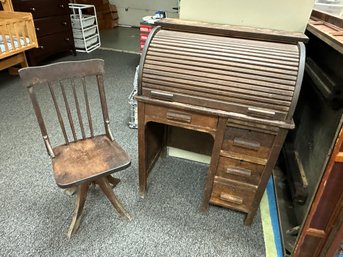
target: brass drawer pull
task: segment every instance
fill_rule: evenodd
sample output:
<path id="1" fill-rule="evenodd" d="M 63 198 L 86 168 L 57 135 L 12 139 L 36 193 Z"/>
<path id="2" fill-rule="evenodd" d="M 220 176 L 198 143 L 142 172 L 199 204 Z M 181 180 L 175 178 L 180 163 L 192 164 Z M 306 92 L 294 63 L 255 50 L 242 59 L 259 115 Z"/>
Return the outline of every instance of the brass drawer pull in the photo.
<path id="1" fill-rule="evenodd" d="M 168 120 L 181 121 L 179 122 L 191 123 L 192 117 L 192 115 L 184 113 L 180 113 L 171 111 L 168 111 L 166 116 Z"/>
<path id="2" fill-rule="evenodd" d="M 233 139 L 233 145 L 236 146 L 252 150 L 258 151 L 260 149 L 261 145 L 259 142 L 253 141 L 247 141 L 246 139 L 237 137 Z"/>
<path id="3" fill-rule="evenodd" d="M 238 167 L 228 167 L 225 172 L 228 174 L 230 174 L 246 177 L 250 177 L 252 175 L 252 171 L 249 169 Z"/>
<path id="4" fill-rule="evenodd" d="M 163 100 L 172 101 L 173 101 L 173 94 L 164 92 L 155 91 L 151 91 L 150 93 L 152 98 L 155 98 Z"/>
<path id="5" fill-rule="evenodd" d="M 220 199 L 221 200 L 234 203 L 235 204 L 239 204 L 240 206 L 243 202 L 243 199 L 239 197 L 235 196 L 225 193 L 221 193 L 219 197 Z"/>
<path id="6" fill-rule="evenodd" d="M 249 107 L 248 109 L 248 113 L 253 116 L 257 116 L 270 117 L 270 118 L 274 117 L 276 113 L 273 111 L 266 110 L 257 108 Z"/>

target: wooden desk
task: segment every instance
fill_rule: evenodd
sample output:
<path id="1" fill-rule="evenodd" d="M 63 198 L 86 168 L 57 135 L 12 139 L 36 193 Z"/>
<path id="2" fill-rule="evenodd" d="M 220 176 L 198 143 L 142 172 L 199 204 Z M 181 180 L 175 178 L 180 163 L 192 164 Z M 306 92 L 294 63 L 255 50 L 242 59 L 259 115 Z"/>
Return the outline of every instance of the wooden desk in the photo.
<path id="1" fill-rule="evenodd" d="M 302 38 L 263 31 L 250 30 L 228 27 L 223 25 L 205 24 L 176 20 L 165 20 L 150 33 L 142 54 L 139 73 L 138 92 L 139 160 L 139 181 L 141 197 L 146 193 L 148 175 L 166 143 L 166 125 L 184 128 L 209 134 L 213 137 L 214 141 L 208 173 L 203 193 L 202 210 L 208 210 L 208 203 L 248 213 L 244 224 L 251 224 L 276 161 L 288 130 L 294 127 L 292 117 L 299 94 L 304 68 L 305 48 L 303 43 L 298 43 Z"/>
<path id="2" fill-rule="evenodd" d="M 213 137 L 214 141 L 210 163 L 205 185 L 201 209 L 207 211 L 209 203 L 233 209 L 247 213 L 245 224 L 250 225 L 255 215 L 268 180 L 276 161 L 287 132 L 294 125 L 276 121 L 269 121 L 229 112 L 207 108 L 202 108 L 190 105 L 153 99 L 138 95 L 138 111 L 139 169 L 139 188 L 141 197 L 144 197 L 147 190 L 147 183 L 148 175 L 166 144 L 166 134 L 165 125 L 169 125 L 207 133 Z"/>

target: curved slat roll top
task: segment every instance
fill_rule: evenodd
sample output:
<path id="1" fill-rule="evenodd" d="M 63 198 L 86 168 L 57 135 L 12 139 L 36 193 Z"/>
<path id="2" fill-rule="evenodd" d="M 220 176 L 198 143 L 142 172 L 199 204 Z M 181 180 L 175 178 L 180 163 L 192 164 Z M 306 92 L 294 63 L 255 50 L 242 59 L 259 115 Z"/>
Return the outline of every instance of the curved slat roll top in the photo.
<path id="1" fill-rule="evenodd" d="M 233 38 L 176 31 L 162 29 L 155 32 L 145 50 L 143 57 L 140 77 L 139 90 L 140 94 L 144 96 L 229 111 L 238 112 L 257 117 L 279 120 L 287 120 L 292 116 L 293 106 L 296 102 L 301 81 L 302 72 L 299 73 L 299 66 L 303 62 L 304 54 L 298 45 Z"/>

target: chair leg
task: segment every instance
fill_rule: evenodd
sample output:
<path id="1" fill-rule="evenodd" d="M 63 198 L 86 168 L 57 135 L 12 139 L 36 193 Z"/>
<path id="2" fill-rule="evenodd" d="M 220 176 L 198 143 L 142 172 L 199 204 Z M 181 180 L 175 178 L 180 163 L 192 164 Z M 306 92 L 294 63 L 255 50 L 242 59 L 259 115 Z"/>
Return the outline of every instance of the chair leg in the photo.
<path id="1" fill-rule="evenodd" d="M 122 205 L 117 198 L 113 192 L 109 182 L 108 179 L 109 178 L 103 177 L 98 179 L 97 178 L 96 182 L 109 200 L 118 213 L 123 217 L 128 218 L 126 219 L 131 220 L 131 217 L 128 212 L 124 209 Z"/>
<path id="2" fill-rule="evenodd" d="M 73 216 L 71 225 L 70 226 L 68 232 L 68 236 L 69 238 L 76 232 L 79 227 L 81 218 L 80 219 L 81 215 L 83 209 L 87 194 L 89 186 L 89 185 L 90 184 L 86 183 L 78 186 L 77 192 L 76 205 Z"/>
<path id="3" fill-rule="evenodd" d="M 110 175 L 108 175 L 107 178 L 108 181 L 112 186 L 113 189 L 120 181 L 120 179 L 113 177 Z"/>

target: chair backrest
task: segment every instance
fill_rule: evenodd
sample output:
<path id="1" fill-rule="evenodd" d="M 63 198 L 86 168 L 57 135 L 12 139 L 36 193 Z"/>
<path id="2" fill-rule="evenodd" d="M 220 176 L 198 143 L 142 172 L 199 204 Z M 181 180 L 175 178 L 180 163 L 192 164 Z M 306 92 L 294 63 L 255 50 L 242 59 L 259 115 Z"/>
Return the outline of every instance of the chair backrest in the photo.
<path id="1" fill-rule="evenodd" d="M 59 124 L 66 144 L 82 139 L 90 138 L 94 137 L 93 121 L 91 111 L 87 90 L 86 77 L 88 82 L 90 76 L 95 76 L 96 82 L 98 88 L 103 119 L 106 134 L 113 141 L 113 137 L 109 125 L 109 118 L 106 100 L 103 77 L 104 69 L 104 61 L 100 59 L 92 59 L 90 60 L 61 62 L 44 66 L 30 67 L 24 68 L 19 70 L 19 74 L 23 84 L 28 90 L 44 141 L 50 156 L 54 157 L 53 149 L 51 146 L 46 126 L 43 117 L 41 109 L 34 90 L 37 86 L 48 85 L 51 96 L 51 100 L 56 112 Z M 81 103 L 84 103 L 87 117 L 90 137 L 86 135 L 85 125 L 83 121 L 82 112 L 80 107 Z M 65 108 L 65 111 L 69 125 L 68 130 L 66 128 L 66 123 L 61 112 L 61 108 Z M 57 99 L 56 95 L 57 87 L 61 97 L 62 105 Z M 74 122 L 72 113 L 76 113 L 79 127 Z M 77 94 L 76 84 L 80 86 L 79 91 L 83 91 L 82 96 Z M 82 138 L 77 139 L 77 131 L 81 131 Z M 72 102 L 68 101 L 67 92 L 70 92 L 69 99 L 72 98 Z M 69 137 L 67 131 L 71 131 L 71 140 Z M 69 91 L 66 90 L 66 86 L 70 86 Z M 80 101 L 81 96 L 83 99 Z M 74 109 L 71 108 L 73 105 Z"/>

